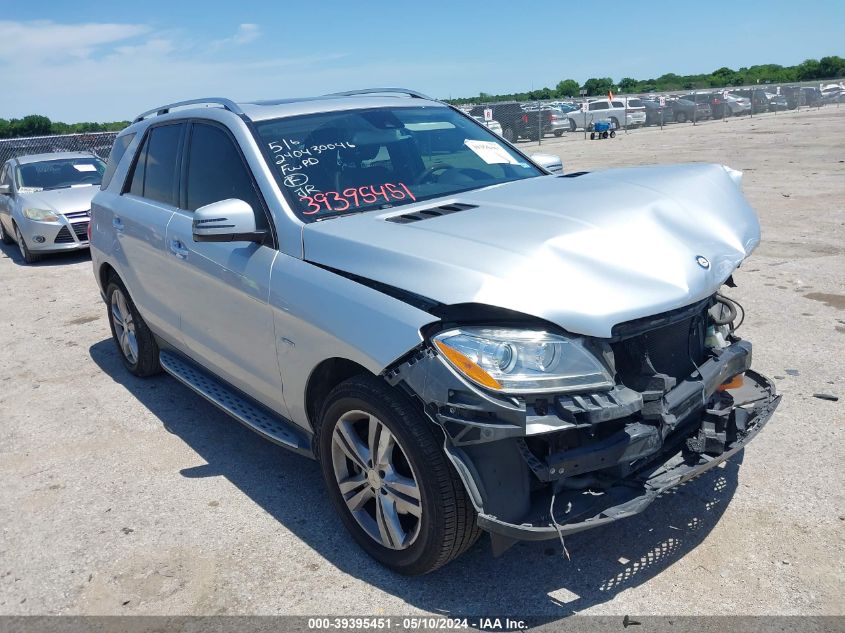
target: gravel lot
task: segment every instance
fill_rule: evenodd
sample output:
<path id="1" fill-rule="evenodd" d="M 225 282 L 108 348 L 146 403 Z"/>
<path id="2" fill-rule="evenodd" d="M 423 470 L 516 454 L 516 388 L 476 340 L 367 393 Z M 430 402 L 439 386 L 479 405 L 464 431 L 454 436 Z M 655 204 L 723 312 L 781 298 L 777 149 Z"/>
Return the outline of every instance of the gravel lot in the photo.
<path id="1" fill-rule="evenodd" d="M 843 428 L 845 405 L 845 108 L 824 107 L 820 110 L 623 133 L 615 140 L 584 142 L 580 134 L 543 142 L 541 150 L 560 153 L 567 171 L 662 162 L 717 161 L 744 171 L 744 188 L 763 223 L 763 244 L 735 277 L 740 287 L 732 293 L 749 311 L 741 333 L 755 343 L 755 369 L 775 378 L 785 398 L 771 422 L 743 455 L 659 500 L 644 515 L 568 538 L 569 562 L 556 542 L 521 544 L 494 560 L 484 538 L 463 558 L 429 576 L 408 580 L 377 566 L 353 544 L 330 508 L 316 464 L 264 441 L 167 376 L 139 381 L 123 370 L 114 348 L 87 254 L 54 257 L 37 266 L 24 266 L 15 248 L 3 246 L 0 255 L 0 573 L 0 614 L 360 614 L 458 613 L 566 616 L 578 611 L 599 614 L 845 614 Z M 838 403 L 815 398 L 816 392 L 840 396 Z"/>

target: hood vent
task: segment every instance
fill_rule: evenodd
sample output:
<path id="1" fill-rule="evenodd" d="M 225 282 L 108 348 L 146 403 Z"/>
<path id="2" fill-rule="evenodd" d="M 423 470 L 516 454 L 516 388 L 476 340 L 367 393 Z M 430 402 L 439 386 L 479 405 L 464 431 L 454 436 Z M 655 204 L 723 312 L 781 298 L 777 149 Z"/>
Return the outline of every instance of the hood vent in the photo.
<path id="1" fill-rule="evenodd" d="M 421 210 L 401 215 L 386 218 L 386 221 L 401 224 L 406 224 L 443 216 L 477 207 L 477 205 L 458 203 L 453 203 Z"/>

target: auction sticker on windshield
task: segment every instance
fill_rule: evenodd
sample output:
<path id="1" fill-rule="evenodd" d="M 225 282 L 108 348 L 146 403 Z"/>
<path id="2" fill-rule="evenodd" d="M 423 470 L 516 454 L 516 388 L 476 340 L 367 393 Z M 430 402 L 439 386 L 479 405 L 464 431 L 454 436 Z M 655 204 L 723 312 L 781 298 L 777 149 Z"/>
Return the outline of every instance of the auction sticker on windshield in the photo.
<path id="1" fill-rule="evenodd" d="M 518 161 L 497 142 L 489 141 L 484 141 L 467 139 L 463 143 L 488 164 L 518 164 Z"/>

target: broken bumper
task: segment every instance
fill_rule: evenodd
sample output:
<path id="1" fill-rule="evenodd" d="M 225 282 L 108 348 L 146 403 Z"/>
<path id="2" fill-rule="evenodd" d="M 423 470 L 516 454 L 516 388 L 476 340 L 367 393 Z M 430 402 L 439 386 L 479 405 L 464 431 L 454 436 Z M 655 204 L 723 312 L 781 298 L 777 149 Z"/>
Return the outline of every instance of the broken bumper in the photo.
<path id="1" fill-rule="evenodd" d="M 442 427 L 446 435 L 444 449 L 464 483 L 477 512 L 479 526 L 493 535 L 494 550 L 501 551 L 514 541 L 550 539 L 596 527 L 640 513 L 661 494 L 709 470 L 745 447 L 767 423 L 780 400 L 772 381 L 751 370 L 751 343 L 739 340 L 702 364 L 694 374 L 665 392 L 636 392 L 621 386 L 609 392 L 555 398 L 529 403 L 499 397 L 474 389 L 430 353 L 423 351 L 385 376 L 391 384 L 402 383 L 422 401 L 428 416 Z M 531 448 L 531 442 L 567 433 L 581 433 L 596 437 L 575 448 L 566 447 L 541 454 Z M 719 387 L 739 374 L 745 377 L 741 387 L 722 392 Z"/>
<path id="2" fill-rule="evenodd" d="M 562 490 L 555 495 L 554 504 L 556 527 L 551 520 L 551 496 L 549 496 L 549 512 L 539 514 L 533 523 L 513 524 L 486 514 L 478 514 L 479 527 L 513 540 L 545 540 L 594 528 L 642 512 L 661 494 L 702 474 L 731 457 L 746 446 L 768 422 L 780 401 L 773 384 L 762 375 L 749 371 L 744 375 L 766 392 L 766 396 L 757 401 L 741 406 L 747 414 L 746 433 L 727 444 L 724 451 L 717 455 L 697 454 L 696 459 L 692 459 L 683 442 L 689 435 L 684 435 L 667 444 L 676 448 L 662 451 L 656 463 L 652 462 L 633 472 L 629 476 L 606 488 L 595 490 Z"/>

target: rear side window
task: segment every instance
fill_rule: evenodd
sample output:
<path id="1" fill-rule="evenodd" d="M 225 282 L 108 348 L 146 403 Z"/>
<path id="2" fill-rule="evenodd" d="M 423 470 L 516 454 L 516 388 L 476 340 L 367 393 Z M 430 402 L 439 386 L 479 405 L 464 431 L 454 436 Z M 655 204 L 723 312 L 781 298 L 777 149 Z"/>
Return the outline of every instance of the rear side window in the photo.
<path id="1" fill-rule="evenodd" d="M 101 189 L 106 189 L 110 182 L 118 165 L 123 157 L 129 145 L 135 137 L 135 133 L 130 133 L 116 138 L 109 155 L 106 168 L 102 178 Z"/>
<path id="2" fill-rule="evenodd" d="M 589 106 L 589 110 L 593 111 L 598 110 L 605 110 L 610 108 L 606 102 L 596 102 L 594 103 L 590 103 Z"/>
<path id="3" fill-rule="evenodd" d="M 191 133 L 188 157 L 186 185 L 186 208 L 191 211 L 208 204 L 228 199 L 239 199 L 250 204 L 256 215 L 257 225 L 263 221 L 262 205 L 254 186 L 252 178 L 237 147 L 225 131 L 215 126 L 195 123 Z"/>
<path id="4" fill-rule="evenodd" d="M 133 172 L 129 189 L 130 193 L 152 200 L 175 206 L 175 191 L 179 144 L 183 128 L 183 124 L 157 126 L 150 130 L 139 153 Z"/>

